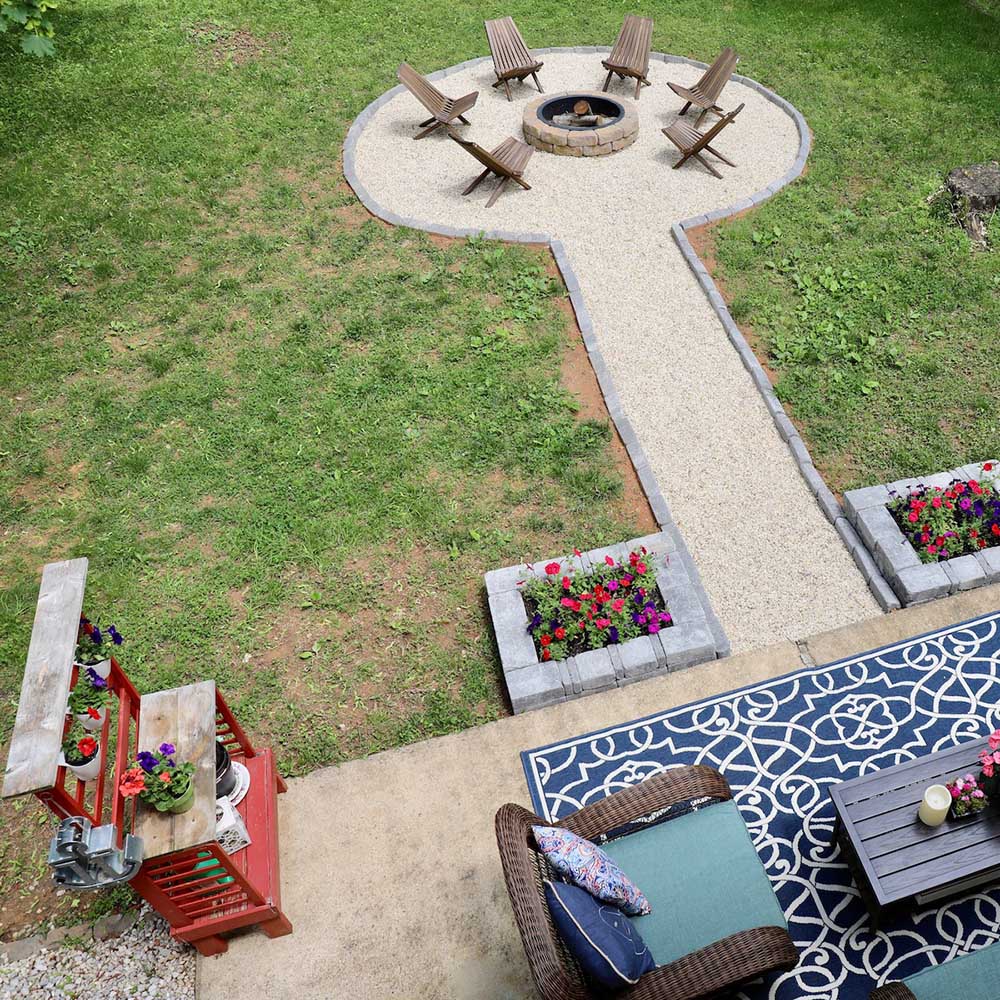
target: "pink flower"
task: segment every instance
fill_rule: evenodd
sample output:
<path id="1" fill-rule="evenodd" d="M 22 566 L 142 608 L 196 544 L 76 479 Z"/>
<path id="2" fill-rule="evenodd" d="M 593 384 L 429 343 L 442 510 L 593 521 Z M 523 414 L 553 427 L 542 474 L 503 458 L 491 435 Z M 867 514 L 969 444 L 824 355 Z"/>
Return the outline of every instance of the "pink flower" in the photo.
<path id="1" fill-rule="evenodd" d="M 980 789 L 976 789 L 972 794 L 973 799 L 981 799 L 985 798 L 985 793 Z"/>
<path id="2" fill-rule="evenodd" d="M 985 777 L 990 778 L 994 777 L 994 766 L 992 761 L 984 761 L 982 768 L 982 772 Z"/>
<path id="3" fill-rule="evenodd" d="M 616 599 L 612 604 L 612 608 L 615 612 L 619 612 L 619 613 L 623 610 L 625 602 L 624 599 Z"/>
<path id="4" fill-rule="evenodd" d="M 603 629 L 608 627 L 611 623 L 610 619 L 604 618 L 599 618 L 594 621 L 598 628 Z"/>
<path id="5" fill-rule="evenodd" d="M 636 569 L 639 574 L 644 574 L 647 568 L 645 563 L 640 562 L 636 565 Z"/>
<path id="6" fill-rule="evenodd" d="M 611 566 L 615 565 L 614 559 L 609 555 L 605 555 L 605 561 L 607 565 Z"/>
<path id="7" fill-rule="evenodd" d="M 958 799 L 960 796 L 960 791 L 956 784 L 950 788 L 950 793 L 953 799 Z"/>
<path id="8" fill-rule="evenodd" d="M 994 751 L 1000 748 L 1000 730 L 996 730 L 988 739 L 989 749 Z"/>

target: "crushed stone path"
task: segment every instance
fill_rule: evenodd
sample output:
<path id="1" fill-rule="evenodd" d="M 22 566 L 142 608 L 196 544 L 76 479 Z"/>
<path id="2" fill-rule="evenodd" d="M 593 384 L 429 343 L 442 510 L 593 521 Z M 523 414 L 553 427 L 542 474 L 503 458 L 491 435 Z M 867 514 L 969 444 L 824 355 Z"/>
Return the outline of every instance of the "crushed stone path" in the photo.
<path id="1" fill-rule="evenodd" d="M 429 223 L 479 229 L 546 233 L 563 241 L 619 395 L 735 652 L 811 634 L 881 614 L 853 560 L 811 495 L 739 357 L 670 234 L 672 223 L 734 204 L 778 179 L 793 166 L 799 146 L 794 119 L 753 89 L 731 81 L 723 95 L 726 108 L 745 102 L 745 110 L 714 144 L 739 166 L 721 166 L 722 181 L 692 162 L 674 171 L 675 151 L 660 129 L 675 119 L 681 103 L 666 86 L 668 80 L 690 85 L 701 73 L 695 67 L 654 61 L 639 103 L 640 133 L 634 145 L 610 156 L 579 159 L 535 151 L 524 175 L 533 190 L 509 187 L 490 210 L 485 206 L 495 180 L 484 182 L 469 198 L 460 193 L 478 171 L 476 162 L 440 131 L 417 142 L 412 137 L 426 112 L 405 92 L 383 105 L 361 131 L 354 164 L 359 180 L 384 209 Z M 481 92 L 464 133 L 489 150 L 509 134 L 521 137 L 522 108 L 537 93 L 532 86 L 515 86 L 513 103 L 492 87 L 492 66 L 487 62 L 457 70 L 435 84 L 450 96 Z M 604 75 L 598 54 L 548 53 L 540 78 L 547 93 L 601 89 Z M 611 95 L 630 102 L 632 87 L 612 84 Z"/>

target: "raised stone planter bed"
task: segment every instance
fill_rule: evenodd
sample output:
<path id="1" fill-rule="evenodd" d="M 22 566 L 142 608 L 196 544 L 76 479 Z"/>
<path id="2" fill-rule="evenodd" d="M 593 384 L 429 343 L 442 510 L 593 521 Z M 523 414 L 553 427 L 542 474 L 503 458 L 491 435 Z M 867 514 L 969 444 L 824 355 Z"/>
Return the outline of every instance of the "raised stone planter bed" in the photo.
<path id="1" fill-rule="evenodd" d="M 709 626 L 699 593 L 668 534 L 661 532 L 590 552 L 537 562 L 532 570 L 522 564 L 488 572 L 484 579 L 504 675 L 514 714 L 637 681 L 663 672 L 680 669 L 717 658 L 717 642 Z M 580 653 L 563 660 L 540 661 L 528 629 L 529 616 L 518 583 L 544 575 L 543 565 L 554 560 L 573 572 L 589 572 L 604 561 L 606 554 L 620 560 L 644 545 L 656 568 L 656 584 L 674 622 L 654 636 L 641 636 L 622 643 Z"/>
<path id="2" fill-rule="evenodd" d="M 849 491 L 843 496 L 846 514 L 902 604 L 908 606 L 1000 581 L 1000 546 L 989 547 L 974 553 L 930 563 L 922 562 L 916 550 L 900 529 L 887 507 L 895 494 L 905 496 L 917 486 L 946 488 L 953 479 L 978 479 L 982 473 L 982 463 L 974 463 L 929 476 L 904 479 L 891 483 Z"/>

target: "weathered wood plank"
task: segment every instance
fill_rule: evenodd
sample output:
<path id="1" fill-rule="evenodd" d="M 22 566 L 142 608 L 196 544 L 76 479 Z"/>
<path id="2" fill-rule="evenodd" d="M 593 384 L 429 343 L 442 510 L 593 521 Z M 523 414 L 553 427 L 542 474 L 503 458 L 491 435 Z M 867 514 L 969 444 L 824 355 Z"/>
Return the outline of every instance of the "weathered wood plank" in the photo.
<path id="1" fill-rule="evenodd" d="M 2 796 L 7 798 L 49 789 L 55 784 L 73 661 L 86 581 L 88 560 L 80 558 L 47 564 L 44 568 L 4 779 Z"/>
<path id="2" fill-rule="evenodd" d="M 142 696 L 140 705 L 138 746 L 144 750 L 155 750 L 163 741 L 175 744 L 177 762 L 194 763 L 195 803 L 189 811 L 182 814 L 160 813 L 139 803 L 134 832 L 144 840 L 144 856 L 146 860 L 215 840 L 215 733 L 216 694 L 214 681 L 209 680 Z"/>

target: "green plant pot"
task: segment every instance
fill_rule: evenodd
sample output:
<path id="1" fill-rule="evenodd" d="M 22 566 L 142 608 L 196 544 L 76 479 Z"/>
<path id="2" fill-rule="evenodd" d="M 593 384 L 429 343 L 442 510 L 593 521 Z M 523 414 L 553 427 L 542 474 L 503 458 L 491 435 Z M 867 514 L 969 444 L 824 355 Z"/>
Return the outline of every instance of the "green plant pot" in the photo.
<path id="1" fill-rule="evenodd" d="M 165 807 L 163 811 L 178 814 L 188 811 L 194 805 L 195 791 L 193 781 L 189 781 L 186 791 L 180 796 L 174 799 L 172 803 Z"/>

